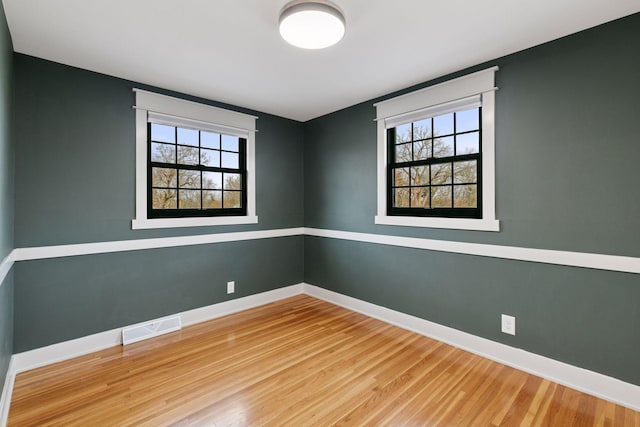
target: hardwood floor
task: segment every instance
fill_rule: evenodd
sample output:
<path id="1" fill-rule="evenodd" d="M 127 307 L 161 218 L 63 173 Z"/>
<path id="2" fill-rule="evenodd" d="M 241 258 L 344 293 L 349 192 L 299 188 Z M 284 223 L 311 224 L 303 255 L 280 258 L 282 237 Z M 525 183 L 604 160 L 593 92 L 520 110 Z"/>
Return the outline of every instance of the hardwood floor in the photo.
<path id="1" fill-rule="evenodd" d="M 278 425 L 293 426 L 366 425 L 429 426 L 640 426 L 640 413 L 556 384 L 430 339 L 307 296 L 292 298 L 186 328 L 181 331 L 125 347 L 120 346 L 20 374 L 16 377 L 9 417 L 9 426 L 61 425 L 96 426 L 111 425 L 246 426 Z"/>

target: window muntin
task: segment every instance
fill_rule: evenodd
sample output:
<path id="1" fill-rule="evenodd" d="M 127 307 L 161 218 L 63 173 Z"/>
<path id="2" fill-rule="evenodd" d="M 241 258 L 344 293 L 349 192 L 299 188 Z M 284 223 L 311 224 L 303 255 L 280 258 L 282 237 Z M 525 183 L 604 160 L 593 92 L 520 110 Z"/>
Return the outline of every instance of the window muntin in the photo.
<path id="1" fill-rule="evenodd" d="M 240 215 L 246 215 L 246 139 L 236 136 L 185 127 L 149 122 L 147 131 L 149 160 L 148 169 L 148 214 L 150 218 L 165 218 Z"/>
<path id="2" fill-rule="evenodd" d="M 387 129 L 388 158 L 387 209 L 389 215 L 431 216 L 461 218 L 482 218 L 482 183 L 479 179 L 482 162 L 482 151 L 481 106 L 474 107 L 400 124 Z"/>

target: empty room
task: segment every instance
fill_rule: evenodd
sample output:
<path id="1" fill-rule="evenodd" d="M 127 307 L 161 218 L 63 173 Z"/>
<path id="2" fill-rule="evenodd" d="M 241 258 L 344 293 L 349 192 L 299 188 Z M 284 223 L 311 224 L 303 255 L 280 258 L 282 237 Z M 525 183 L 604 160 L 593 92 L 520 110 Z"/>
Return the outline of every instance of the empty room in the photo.
<path id="1" fill-rule="evenodd" d="M 640 0 L 481 1 L 365 0 L 153 0 L 1 0 L 0 15 L 0 426 L 640 426 Z"/>

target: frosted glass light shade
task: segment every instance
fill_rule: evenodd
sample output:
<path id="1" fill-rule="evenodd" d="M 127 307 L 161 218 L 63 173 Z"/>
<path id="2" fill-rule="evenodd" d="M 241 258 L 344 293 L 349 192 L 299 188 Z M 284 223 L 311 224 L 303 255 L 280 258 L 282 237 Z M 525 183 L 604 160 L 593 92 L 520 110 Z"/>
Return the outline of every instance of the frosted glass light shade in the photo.
<path id="1" fill-rule="evenodd" d="M 327 2 L 313 1 L 302 1 L 296 0 L 286 5 L 280 14 L 279 31 L 284 40 L 297 47 L 308 49 L 322 49 L 335 44 L 343 38 L 345 31 L 345 18 L 338 8 Z"/>

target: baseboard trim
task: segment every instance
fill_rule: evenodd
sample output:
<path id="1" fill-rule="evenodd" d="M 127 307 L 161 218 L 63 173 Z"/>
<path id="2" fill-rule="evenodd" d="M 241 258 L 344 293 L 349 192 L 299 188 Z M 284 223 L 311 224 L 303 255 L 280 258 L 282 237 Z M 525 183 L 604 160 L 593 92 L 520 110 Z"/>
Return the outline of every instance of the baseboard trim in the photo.
<path id="1" fill-rule="evenodd" d="M 303 286 L 305 294 L 343 307 L 451 345 L 481 356 L 580 391 L 621 405 L 640 412 L 640 387 L 614 378 L 499 343 L 384 307 L 305 283 Z"/>
<path id="2" fill-rule="evenodd" d="M 297 295 L 304 294 L 326 301 L 454 346 L 481 356 L 603 399 L 640 411 L 640 387 L 614 378 L 483 338 L 397 311 L 305 283 L 301 283 L 180 313 L 183 325 L 187 326 L 213 319 Z M 7 417 L 13 386 L 13 382 L 16 374 L 90 353 L 121 344 L 121 328 L 115 329 L 13 355 L 5 381 L 0 408 L 2 417 Z"/>
<path id="3" fill-rule="evenodd" d="M 34 369 L 122 344 L 122 328 L 117 328 L 110 330 L 16 354 L 13 357 L 15 374 Z M 183 327 L 235 313 L 303 293 L 303 284 L 297 284 L 269 291 L 182 312 L 176 314 L 181 316 Z M 127 325 L 122 327 L 134 327 L 147 321 L 131 325 Z"/>
<path id="4" fill-rule="evenodd" d="M 0 399 L 0 426 L 5 427 L 8 421 L 8 417 L 12 394 L 13 390 L 13 386 L 15 378 L 15 373 L 14 366 L 15 356 L 12 356 L 9 365 L 4 382 L 2 393 Z"/>

